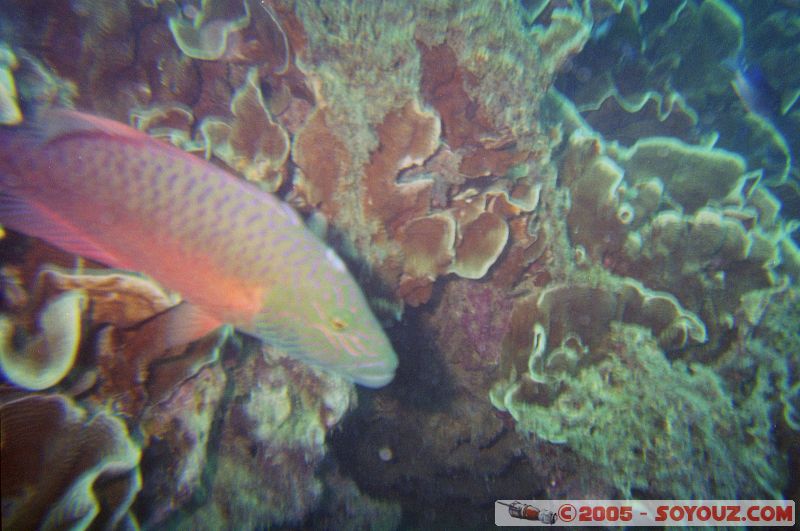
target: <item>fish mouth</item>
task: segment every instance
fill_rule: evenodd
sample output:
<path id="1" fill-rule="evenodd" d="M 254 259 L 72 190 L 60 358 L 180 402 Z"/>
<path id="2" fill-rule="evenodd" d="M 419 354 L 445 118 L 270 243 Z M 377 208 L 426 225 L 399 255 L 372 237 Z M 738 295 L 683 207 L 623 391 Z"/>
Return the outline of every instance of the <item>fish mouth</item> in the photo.
<path id="1" fill-rule="evenodd" d="M 394 352 L 387 353 L 383 350 L 366 348 L 365 342 L 362 338 L 354 341 L 340 337 L 340 341 L 335 344 L 335 353 L 339 354 L 344 350 L 349 358 L 348 363 L 343 363 L 322 359 L 310 353 L 319 352 L 316 344 L 305 345 L 301 342 L 279 341 L 274 343 L 292 357 L 336 374 L 359 385 L 371 388 L 382 388 L 393 380 L 398 362 Z M 341 357 L 331 356 L 332 360 Z"/>
<path id="2" fill-rule="evenodd" d="M 377 371 L 374 373 L 365 373 L 361 372 L 357 374 L 351 374 L 354 383 L 370 388 L 380 388 L 385 386 L 393 380 L 395 375 L 395 369 L 390 369 L 388 370 Z"/>
<path id="3" fill-rule="evenodd" d="M 344 371 L 345 375 L 351 379 L 354 383 L 371 388 L 378 388 L 383 387 L 388 384 L 394 379 L 396 370 L 398 363 L 395 355 L 390 356 L 384 356 L 379 359 L 369 362 L 363 362 L 349 366 Z"/>

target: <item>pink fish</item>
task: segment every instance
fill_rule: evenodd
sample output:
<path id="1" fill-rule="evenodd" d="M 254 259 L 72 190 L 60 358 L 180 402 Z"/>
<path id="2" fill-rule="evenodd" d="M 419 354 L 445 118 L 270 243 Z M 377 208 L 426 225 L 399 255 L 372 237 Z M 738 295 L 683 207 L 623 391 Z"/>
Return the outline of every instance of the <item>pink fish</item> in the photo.
<path id="1" fill-rule="evenodd" d="M 340 374 L 360 384 L 377 388 L 392 380 L 398 359 L 355 281 L 337 255 L 316 238 L 288 205 L 211 164 L 117 122 L 65 109 L 47 109 L 22 126 L 0 129 L 0 224 L 47 241 L 63 249 L 118 268 L 144 272 L 184 297 L 186 301 L 168 312 L 166 347 L 194 340 L 226 322 L 287 351 L 290 355 Z"/>

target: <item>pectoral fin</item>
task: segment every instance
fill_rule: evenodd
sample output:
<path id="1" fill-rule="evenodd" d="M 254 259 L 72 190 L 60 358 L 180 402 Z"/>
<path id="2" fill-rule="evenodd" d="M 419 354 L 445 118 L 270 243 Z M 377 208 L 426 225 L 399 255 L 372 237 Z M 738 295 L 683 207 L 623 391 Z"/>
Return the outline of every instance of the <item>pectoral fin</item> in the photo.
<path id="1" fill-rule="evenodd" d="M 161 350 L 165 350 L 190 343 L 203 337 L 223 325 L 221 321 L 207 313 L 204 309 L 184 301 L 152 317 L 136 327 L 137 335 L 146 339 L 148 343 Z"/>

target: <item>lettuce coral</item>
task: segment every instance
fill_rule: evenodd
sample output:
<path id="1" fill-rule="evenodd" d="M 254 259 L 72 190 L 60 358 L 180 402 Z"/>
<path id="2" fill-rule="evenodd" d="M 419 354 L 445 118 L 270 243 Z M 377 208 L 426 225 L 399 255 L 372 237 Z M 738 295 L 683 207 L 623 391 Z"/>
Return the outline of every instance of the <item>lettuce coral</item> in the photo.
<path id="1" fill-rule="evenodd" d="M 10 321 L 4 317 L 0 319 L 0 369 L 5 377 L 16 386 L 31 390 L 42 390 L 58 384 L 71 370 L 76 359 L 81 337 L 82 319 L 81 314 L 86 309 L 87 299 L 85 293 L 76 290 L 66 292 L 48 302 L 37 317 L 39 333 L 29 339 L 27 343 L 18 352 L 12 345 L 13 330 Z"/>
<path id="2" fill-rule="evenodd" d="M 3 427 L 0 449 L 3 465 L 0 474 L 3 494 L 2 515 L 4 528 L 12 529 L 34 527 L 49 529 L 72 527 L 85 529 L 91 525 L 110 528 L 136 526 L 136 520 L 130 512 L 131 506 L 142 484 L 139 470 L 140 448 L 132 441 L 125 425 L 117 418 L 103 411 L 89 412 L 70 399 L 59 395 L 30 395 L 5 401 L 0 406 L 0 421 Z"/>
<path id="3" fill-rule="evenodd" d="M 402 504 L 403 524 L 430 528 L 491 526 L 480 505 L 491 497 L 531 492 L 556 498 L 784 496 L 783 453 L 797 450 L 798 400 L 797 293 L 800 265 L 792 192 L 798 172 L 789 155 L 797 149 L 797 74 L 786 67 L 796 57 L 796 15 L 776 0 L 651 2 L 632 0 L 355 2 L 346 9 L 333 0 L 65 2 L 0 2 L 5 57 L 0 57 L 0 73 L 15 82 L 19 110 L 56 103 L 108 115 L 229 168 L 290 202 L 346 258 L 402 355 L 396 381 L 384 391 L 355 395 L 351 386 L 296 364 L 240 335 L 224 332 L 167 351 L 154 317 L 179 301 L 145 278 L 121 272 L 72 270 L 74 259 L 12 233 L 0 243 L 2 308 L 20 338 L 47 306 L 80 293 L 81 346 L 69 371 L 52 386 L 83 410 L 101 409 L 141 438 L 143 489 L 133 510 L 146 527 L 264 527 L 340 523 L 343 514 L 367 525 L 397 525 Z M 752 112 L 732 87 L 743 60 L 760 65 L 781 103 L 767 116 Z M 9 377 L 6 389 L 15 396 L 32 397 Z"/>
<path id="4" fill-rule="evenodd" d="M 775 496 L 780 479 L 770 455 L 768 440 L 763 437 L 754 438 L 744 427 L 751 422 L 748 411 L 735 408 L 714 371 L 698 365 L 670 364 L 656 345 L 650 332 L 640 326 L 611 322 L 604 338 L 584 355 L 595 360 L 580 367 L 567 368 L 562 364 L 544 365 L 550 391 L 536 389 L 543 385 L 526 378 L 511 386 L 499 385 L 493 390 L 492 399 L 496 406 L 511 413 L 517 420 L 517 428 L 558 443 L 565 443 L 595 463 L 611 476 L 623 496 L 631 496 L 633 491 L 641 490 L 688 499 L 713 495 L 733 498 L 745 496 Z M 751 398 L 763 402 L 767 398 L 763 389 Z M 711 468 L 715 471 L 712 478 L 707 473 Z"/>
<path id="5" fill-rule="evenodd" d="M 258 79 L 258 71 L 254 68 L 249 70 L 245 84 L 234 93 L 231 103 L 232 120 L 210 117 L 205 118 L 199 127 L 206 146 L 206 157 L 209 158 L 212 153 L 248 180 L 263 183 L 267 190 L 274 191 L 279 188 L 283 180 L 283 169 L 289 153 L 289 140 L 285 131 L 274 122 L 264 103 Z"/>
<path id="6" fill-rule="evenodd" d="M 740 156 L 723 150 L 698 147 L 685 144 L 676 139 L 649 137 L 638 141 L 628 150 L 622 150 L 615 158 L 624 169 L 628 181 L 636 183 L 644 179 L 658 178 L 664 183 L 665 191 L 690 214 L 700 207 L 711 201 L 719 202 L 732 192 L 739 180 L 745 172 L 746 167 L 744 159 Z"/>
<path id="7" fill-rule="evenodd" d="M 483 277 L 501 254 L 508 241 L 509 229 L 507 224 L 503 218 L 490 212 L 484 212 L 469 223 L 461 227 L 460 241 L 456 249 L 456 254 L 451 271 L 464 278 L 478 279 Z"/>
<path id="8" fill-rule="evenodd" d="M 17 99 L 17 95 L 16 84 L 12 75 L 10 72 L 18 67 L 18 62 L 16 57 L 4 42 L 0 47 L 0 124 L 7 125 L 19 124 L 22 120 L 22 116 Z"/>
<path id="9" fill-rule="evenodd" d="M 176 42 L 184 54 L 189 57 L 204 60 L 216 60 L 222 58 L 229 51 L 230 41 L 235 34 L 250 23 L 250 9 L 247 1 L 220 2 L 216 1 L 203 0 L 200 10 L 190 6 L 183 9 L 181 15 L 169 17 L 169 28 Z M 239 16 L 231 16 L 233 12 Z"/>
<path id="10" fill-rule="evenodd" d="M 748 2 L 726 2 L 722 0 L 706 0 L 659 6 L 637 2 L 624 2 L 618 16 L 607 22 L 576 58 L 572 69 L 555 83 L 572 100 L 591 126 L 608 138 L 630 145 L 644 136 L 670 136 L 698 146 L 712 145 L 742 154 L 750 167 L 764 169 L 766 180 L 772 184 L 786 183 L 790 173 L 796 182 L 797 171 L 792 164 L 792 152 L 796 152 L 798 123 L 791 112 L 800 90 L 796 77 L 782 72 L 796 46 L 796 15 L 774 1 L 755 10 Z M 758 91 L 769 85 L 779 100 L 771 110 L 749 108 L 748 98 L 739 98 L 734 87 L 743 83 L 756 83 L 751 89 Z M 763 79 L 751 81 L 745 78 L 756 71 L 763 72 Z M 796 191 L 787 193 L 796 198 Z"/>

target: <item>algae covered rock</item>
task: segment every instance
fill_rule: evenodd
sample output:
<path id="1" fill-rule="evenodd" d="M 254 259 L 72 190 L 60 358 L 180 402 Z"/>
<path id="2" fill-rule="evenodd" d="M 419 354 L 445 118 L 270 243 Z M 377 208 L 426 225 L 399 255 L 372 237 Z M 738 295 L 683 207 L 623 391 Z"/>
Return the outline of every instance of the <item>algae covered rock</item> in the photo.
<path id="1" fill-rule="evenodd" d="M 200 501 L 172 514 L 170 522 L 215 527 L 254 527 L 276 525 L 296 525 L 320 505 L 325 486 L 317 468 L 327 453 L 326 434 L 340 421 L 355 399 L 353 386 L 340 378 L 305 367 L 276 353 L 262 355 L 258 345 L 249 342 L 243 346 L 246 357 L 228 375 L 231 385 L 227 390 L 219 425 L 211 443 L 215 449 L 210 465 L 204 472 Z M 191 470 L 184 465 L 182 479 L 192 481 Z M 181 415 L 180 423 L 187 426 L 191 416 Z M 206 399 L 220 398 L 206 391 Z M 220 378 L 206 371 L 205 378 Z M 208 425 L 209 420 L 194 416 Z M 197 465 L 186 459 L 185 465 Z M 184 399 L 198 400 L 187 395 Z"/>

